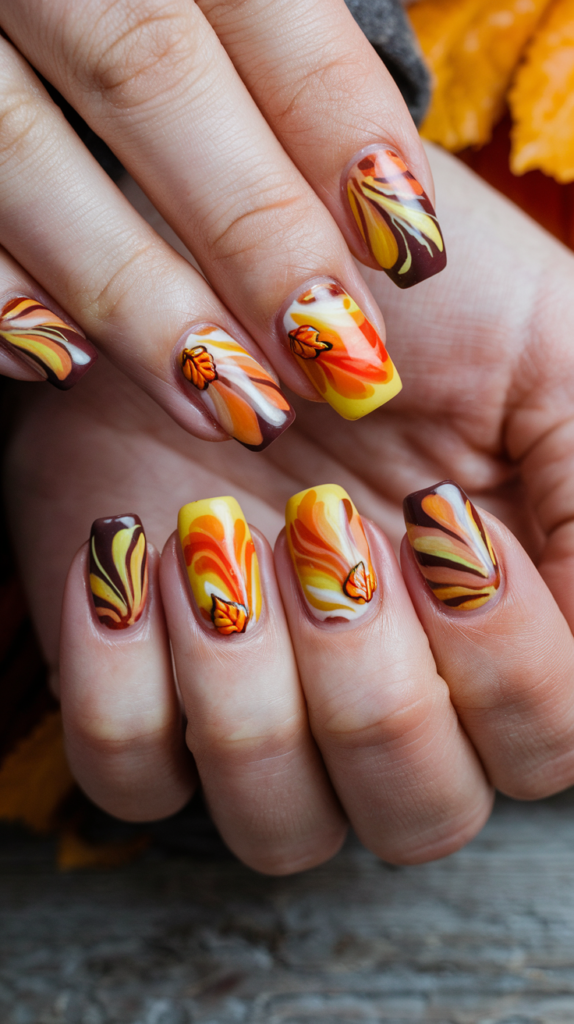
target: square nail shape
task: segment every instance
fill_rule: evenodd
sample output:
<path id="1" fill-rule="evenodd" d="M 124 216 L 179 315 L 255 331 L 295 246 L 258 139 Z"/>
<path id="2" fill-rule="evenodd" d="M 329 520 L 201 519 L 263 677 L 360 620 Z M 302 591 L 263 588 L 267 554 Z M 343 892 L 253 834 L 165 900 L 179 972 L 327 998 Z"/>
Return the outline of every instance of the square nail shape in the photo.
<path id="1" fill-rule="evenodd" d="M 240 506 L 234 497 L 219 497 L 192 502 L 180 509 L 178 520 L 178 531 L 190 585 L 195 601 L 204 624 L 224 636 L 244 632 L 260 618 L 262 603 L 261 588 L 257 555 L 250 531 Z"/>
<path id="2" fill-rule="evenodd" d="M 369 547 L 360 516 L 346 491 L 338 485 L 326 484 L 302 491 L 290 498 L 286 508 L 286 528 L 288 545 L 292 560 L 308 609 L 312 616 L 320 621 L 339 619 L 353 622 L 365 613 L 377 587 L 376 576 L 372 565 Z"/>
<path id="3" fill-rule="evenodd" d="M 321 396 L 345 419 L 354 420 L 361 418 L 392 399 L 402 389 L 401 381 L 379 335 L 351 297 L 335 282 L 327 280 L 313 283 L 298 294 L 289 305 L 284 315 L 284 326 L 293 355 Z"/>
<path id="4" fill-rule="evenodd" d="M 408 538 L 422 576 L 436 598 L 446 606 L 454 609 L 471 610 L 483 606 L 495 596 L 501 584 L 500 569 L 488 534 L 477 511 L 464 491 L 453 481 L 445 480 L 432 487 L 413 493 L 404 500 L 404 513 Z"/>
<path id="5" fill-rule="evenodd" d="M 285 431 L 295 419 L 295 412 L 278 385 L 258 361 L 226 332 L 217 326 L 210 325 L 192 330 L 184 336 L 184 346 L 178 356 L 184 378 L 194 387 L 203 403 L 215 420 L 228 434 L 253 451 L 262 451 Z"/>
<path id="6" fill-rule="evenodd" d="M 116 630 L 125 629 L 137 622 L 143 613 L 148 592 L 148 569 L 147 546 L 144 529 L 139 515 L 128 515 L 96 519 L 92 525 L 90 541 L 90 567 L 89 584 L 96 612 L 101 622 L 109 628 Z"/>
<path id="7" fill-rule="evenodd" d="M 0 341 L 7 350 L 18 356 L 60 390 L 68 390 L 75 385 L 97 358 L 97 351 L 85 338 L 59 317 L 35 299 L 18 296 L 6 303 L 0 314 Z"/>
<path id="8" fill-rule="evenodd" d="M 388 148 L 378 148 L 368 153 L 363 153 L 350 170 L 347 181 L 347 196 L 355 222 L 372 256 L 398 287 L 408 288 L 440 272 L 446 265 L 446 252 L 443 238 L 433 206 L 422 187 L 399 156 Z"/>

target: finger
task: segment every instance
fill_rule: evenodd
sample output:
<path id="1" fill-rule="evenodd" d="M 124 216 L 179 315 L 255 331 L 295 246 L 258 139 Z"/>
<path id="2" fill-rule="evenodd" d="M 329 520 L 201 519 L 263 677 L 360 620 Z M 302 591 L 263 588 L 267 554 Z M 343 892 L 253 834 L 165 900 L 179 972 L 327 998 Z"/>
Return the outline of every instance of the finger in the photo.
<path id="1" fill-rule="evenodd" d="M 433 182 L 421 141 L 397 86 L 342 0 L 295 0 L 289 4 L 259 0 L 238 4 L 222 4 L 215 0 L 200 0 L 200 6 L 210 21 L 250 91 L 285 148 L 335 218 L 355 255 L 364 263 L 384 269 L 397 286 L 407 288 L 441 271 L 447 263 L 444 243 L 432 203 Z"/>
<path id="2" fill-rule="evenodd" d="M 232 436 L 249 447 L 261 449 L 291 424 L 294 413 L 262 362 L 255 345 L 216 298 L 203 278 L 142 220 L 85 149 L 25 63 L 4 39 L 0 39 L 0 230 L 7 248 L 117 365 L 157 400 L 186 429 L 208 440 L 222 440 Z M 204 336 L 198 346 L 197 333 L 210 329 L 215 339 L 209 354 L 216 367 L 217 383 L 211 391 L 194 385 L 182 372 L 182 351 L 190 345 L 192 350 L 208 346 Z M 38 153 L 42 160 L 42 174 L 38 174 Z"/>
<path id="3" fill-rule="evenodd" d="M 340 800 L 361 840 L 381 857 L 392 862 L 415 863 L 446 855 L 465 843 L 481 828 L 490 813 L 492 794 L 478 761 L 458 722 L 445 682 L 439 677 L 388 541 L 377 527 L 362 522 L 346 491 L 336 485 L 323 485 L 297 494 L 287 502 L 286 529 L 276 548 L 277 571 L 308 707 L 311 727 Z"/>
<path id="4" fill-rule="evenodd" d="M 178 678 L 188 721 L 187 736 L 213 817 L 228 845 L 251 867 L 274 875 L 310 868 L 333 855 L 342 843 L 347 825 L 331 788 L 308 727 L 306 711 L 273 570 L 272 555 L 266 542 L 258 534 L 253 540 L 238 503 L 232 498 L 215 498 L 184 505 L 179 514 L 179 541 L 173 536 L 162 557 L 162 590 Z"/>
<path id="5" fill-rule="evenodd" d="M 453 481 L 445 481 L 409 496 L 404 503 L 408 541 L 403 544 L 403 567 L 408 588 L 430 643 L 438 667 L 449 686 L 455 707 L 495 787 L 518 799 L 537 799 L 558 791 L 574 782 L 574 642 L 565 620 L 548 589 L 519 543 L 495 518 L 475 509 L 468 497 Z"/>
<path id="6" fill-rule="evenodd" d="M 139 821 L 152 820 L 173 814 L 187 802 L 195 787 L 196 776 L 191 757 L 184 744 L 181 713 L 172 674 L 169 646 L 159 595 L 157 554 L 150 549 L 148 594 L 147 549 L 142 524 L 137 516 L 119 516 L 94 522 L 90 543 L 79 551 L 70 568 L 63 602 L 60 659 L 61 700 L 68 758 L 74 775 L 88 796 L 107 812 L 126 820 Z"/>
<path id="7" fill-rule="evenodd" d="M 34 0 L 20 0 L 5 22 L 9 33 L 35 65 L 69 98 L 90 124 L 108 142 L 197 259 L 213 287 L 265 351 L 282 379 L 301 392 L 301 376 L 292 354 L 322 396 L 343 415 L 356 419 L 394 397 L 401 383 L 384 348 L 384 323 L 333 219 L 283 149 L 238 76 L 222 46 L 196 5 L 179 0 L 167 8 L 162 0 L 149 0 L 136 6 L 124 0 L 111 7 L 102 0 L 40 5 Z M 314 279 L 337 284 L 368 331 L 337 330 L 337 310 L 327 326 L 337 337 L 321 349 L 295 350 L 283 325 L 282 312 L 309 290 Z M 330 357 L 323 373 L 317 373 L 327 351 Z M 309 374 L 310 359 L 317 364 Z"/>
<path id="8" fill-rule="evenodd" d="M 22 380 L 47 380 L 60 390 L 67 390 L 76 384 L 97 358 L 97 352 L 80 330 L 50 297 L 46 296 L 35 282 L 0 247 L 0 373 Z"/>

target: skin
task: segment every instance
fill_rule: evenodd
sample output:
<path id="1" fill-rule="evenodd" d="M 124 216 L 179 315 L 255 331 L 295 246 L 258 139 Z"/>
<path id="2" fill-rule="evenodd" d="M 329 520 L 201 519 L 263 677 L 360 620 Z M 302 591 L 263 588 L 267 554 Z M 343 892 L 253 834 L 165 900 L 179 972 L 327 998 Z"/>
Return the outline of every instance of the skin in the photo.
<path id="1" fill-rule="evenodd" d="M 331 857 L 342 840 L 347 818 L 374 852 L 396 863 L 415 863 L 450 853 L 474 836 L 489 814 L 493 784 L 519 799 L 540 798 L 574 782 L 574 660 L 572 579 L 574 552 L 572 301 L 573 256 L 452 158 L 431 152 L 450 261 L 445 273 L 404 295 L 374 271 L 365 273 L 385 315 L 405 385 L 403 393 L 384 409 L 355 424 L 344 423 L 327 407 L 299 402 L 297 423 L 264 454 L 252 454 L 231 442 L 217 445 L 191 439 L 104 359 L 64 401 L 48 389 L 14 384 L 15 415 L 5 466 L 5 490 L 16 547 L 39 634 L 57 679 L 60 598 L 71 559 L 62 624 L 61 689 L 71 762 L 85 789 L 106 809 L 138 821 L 174 811 L 192 791 L 197 770 L 216 820 L 230 846 L 251 866 L 274 874 L 300 870 Z M 280 535 L 286 498 L 305 487 L 331 481 L 344 485 L 365 518 L 379 586 L 369 614 L 353 627 L 313 627 L 304 611 L 282 535 L 277 542 L 274 570 L 267 544 Z M 191 499 L 234 493 L 257 533 L 267 607 L 258 628 L 228 643 L 204 633 L 193 611 L 173 530 L 178 507 Z M 445 611 L 431 596 L 406 545 L 400 571 L 394 555 L 404 531 L 399 504 L 406 494 L 449 476 L 456 480 L 479 506 L 502 567 L 504 585 L 499 599 L 470 614 Z M 95 517 L 131 511 L 140 514 L 152 545 L 164 549 L 160 581 L 142 621 L 124 634 L 111 636 L 95 622 L 86 588 L 85 548 L 74 558 Z M 125 698 L 120 677 L 112 689 L 101 683 L 111 659 L 125 658 L 128 691 L 137 677 L 138 702 L 154 712 L 139 732 L 115 710 Z M 193 764 L 186 758 L 159 603 L 160 592 L 174 654 Z M 150 643 L 161 671 L 148 672 L 145 645 Z M 158 783 L 150 801 L 150 774 Z"/>

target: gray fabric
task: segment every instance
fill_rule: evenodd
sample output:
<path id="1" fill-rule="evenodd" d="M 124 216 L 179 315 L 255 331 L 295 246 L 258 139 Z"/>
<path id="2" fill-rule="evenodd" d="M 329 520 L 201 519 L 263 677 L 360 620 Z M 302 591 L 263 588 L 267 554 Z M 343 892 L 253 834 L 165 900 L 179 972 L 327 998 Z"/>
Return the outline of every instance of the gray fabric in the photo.
<path id="1" fill-rule="evenodd" d="M 417 127 L 424 117 L 430 101 L 431 89 L 430 76 L 400 0 L 345 0 L 346 4 L 363 31 L 372 44 L 396 82 L 408 106 Z"/>

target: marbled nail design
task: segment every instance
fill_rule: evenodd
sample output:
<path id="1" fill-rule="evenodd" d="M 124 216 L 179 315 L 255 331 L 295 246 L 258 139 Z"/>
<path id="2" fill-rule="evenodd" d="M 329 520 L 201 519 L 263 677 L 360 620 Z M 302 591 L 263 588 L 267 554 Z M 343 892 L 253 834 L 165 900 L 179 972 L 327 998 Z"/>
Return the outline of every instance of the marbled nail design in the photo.
<path id="1" fill-rule="evenodd" d="M 215 326 L 209 326 L 191 332 L 185 336 L 185 345 L 180 354 L 180 364 L 184 377 L 195 387 L 208 410 L 225 431 L 249 449 L 257 451 L 263 450 L 291 424 L 295 417 L 294 411 L 276 383 L 263 367 L 225 331 Z"/>
<path id="2" fill-rule="evenodd" d="M 377 263 L 400 288 L 407 288 L 436 274 L 446 266 L 446 254 L 443 237 L 432 205 L 422 187 L 398 155 L 386 148 L 379 148 L 360 158 L 351 170 L 347 182 L 347 195 L 353 215 L 362 236 Z"/>
<path id="3" fill-rule="evenodd" d="M 284 326 L 288 336 L 292 353 L 317 390 L 343 418 L 351 420 L 359 419 L 393 398 L 402 388 L 399 376 L 378 334 L 354 301 L 337 283 L 326 280 L 313 284 L 298 295 L 290 304 L 284 316 Z"/>
<path id="4" fill-rule="evenodd" d="M 286 509 L 286 527 L 289 550 L 311 615 L 320 620 L 335 619 L 355 620 L 364 614 L 377 586 L 368 544 L 359 514 L 346 491 L 338 485 L 326 484 L 302 491 L 289 499 Z"/>
<path id="5" fill-rule="evenodd" d="M 209 627 L 226 636 L 235 633 L 242 633 L 260 617 L 262 603 L 258 561 L 253 541 L 246 520 L 238 503 L 233 497 L 220 497 L 192 502 L 180 509 L 178 520 L 178 530 L 192 592 L 202 618 Z"/>
<path id="6" fill-rule="evenodd" d="M 125 629 L 138 621 L 144 609 L 148 591 L 148 566 L 146 536 L 140 518 L 135 514 L 96 519 L 92 526 L 90 542 L 90 572 L 89 581 L 96 611 L 102 623 L 112 629 Z"/>
<path id="7" fill-rule="evenodd" d="M 19 356 L 33 368 L 41 373 L 48 381 L 61 390 L 66 390 L 74 386 L 97 358 L 97 351 L 84 337 L 38 301 L 24 297 L 17 297 L 7 302 L 0 314 L 0 341 L 8 351 Z"/>
<path id="8" fill-rule="evenodd" d="M 451 480 L 445 480 L 435 486 L 409 495 L 403 503 L 408 538 L 425 581 L 438 599 L 449 607 L 470 610 L 486 604 L 496 593 L 500 585 L 500 571 L 488 534 L 476 510 L 463 490 Z"/>

